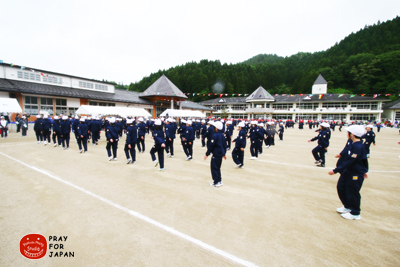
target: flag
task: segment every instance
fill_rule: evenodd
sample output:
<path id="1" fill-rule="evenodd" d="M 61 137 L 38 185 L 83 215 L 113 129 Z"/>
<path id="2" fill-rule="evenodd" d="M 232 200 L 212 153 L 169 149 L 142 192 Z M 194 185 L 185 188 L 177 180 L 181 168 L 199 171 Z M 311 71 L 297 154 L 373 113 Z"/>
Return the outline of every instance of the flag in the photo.
<path id="1" fill-rule="evenodd" d="M 314 95 L 312 94 L 308 95 L 311 97 Z"/>
<path id="2" fill-rule="evenodd" d="M 223 94 L 220 94 L 220 96 L 221 98 Z"/>
<path id="3" fill-rule="evenodd" d="M 319 97 L 319 99 L 322 99 L 323 95 L 324 94 L 320 94 Z"/>
<path id="4" fill-rule="evenodd" d="M 361 96 L 365 96 L 365 94 L 361 94 Z"/>
<path id="5" fill-rule="evenodd" d="M 290 97 L 293 97 L 295 95 L 291 94 Z"/>
<path id="6" fill-rule="evenodd" d="M 13 67 L 13 63 L 10 63 L 10 66 Z"/>
<path id="7" fill-rule="evenodd" d="M 246 96 L 248 96 L 248 94 L 243 95 Z"/>
<path id="8" fill-rule="evenodd" d="M 21 66 L 21 70 L 22 70 L 26 67 L 23 66 Z"/>
<path id="9" fill-rule="evenodd" d="M 44 76 L 44 74 L 42 73 L 39 74 L 42 76 Z"/>
<path id="10" fill-rule="evenodd" d="M 32 72 L 35 72 L 35 70 L 31 69 Z"/>
<path id="11" fill-rule="evenodd" d="M 379 94 L 374 94 L 373 98 L 375 98 L 379 96 Z"/>
<path id="12" fill-rule="evenodd" d="M 3 64 L 5 62 L 2 60 L 0 60 L 0 64 Z"/>
<path id="13" fill-rule="evenodd" d="M 212 95 L 210 94 L 209 92 L 208 96 Z"/>
<path id="14" fill-rule="evenodd" d="M 385 94 L 385 96 L 391 96 L 391 94 Z"/>
<path id="15" fill-rule="evenodd" d="M 225 96 L 228 96 L 228 94 L 225 94 Z"/>
<path id="16" fill-rule="evenodd" d="M 238 96 L 241 96 L 243 94 L 238 94 Z"/>
<path id="17" fill-rule="evenodd" d="M 351 95 L 350 98 L 351 98 L 357 95 Z"/>
<path id="18" fill-rule="evenodd" d="M 339 94 L 338 98 L 339 98 L 345 94 Z"/>

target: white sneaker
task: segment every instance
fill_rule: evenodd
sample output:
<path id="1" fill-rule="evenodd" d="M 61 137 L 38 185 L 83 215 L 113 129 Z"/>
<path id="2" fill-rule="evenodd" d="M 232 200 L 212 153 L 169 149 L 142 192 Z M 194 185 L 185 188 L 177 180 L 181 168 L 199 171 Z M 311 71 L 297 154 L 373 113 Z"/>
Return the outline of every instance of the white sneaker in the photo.
<path id="1" fill-rule="evenodd" d="M 338 210 L 335 210 L 339 213 L 343 213 L 341 214 L 346 213 L 352 212 L 351 211 L 351 210 L 346 208 L 344 206 L 342 207 L 336 209 Z"/>
<path id="2" fill-rule="evenodd" d="M 131 158 L 127 159 L 127 164 L 129 164 L 133 161 L 130 159 Z"/>
<path id="3" fill-rule="evenodd" d="M 346 219 L 353 220 L 360 220 L 361 218 L 361 216 L 359 215 L 354 215 L 350 213 L 344 213 L 340 215 L 342 216 L 342 217 Z"/>
<path id="4" fill-rule="evenodd" d="M 235 168 L 239 168 L 241 165 L 242 164 L 237 164 L 236 163 Z"/>
<path id="5" fill-rule="evenodd" d="M 136 164 L 136 161 L 133 161 L 132 164 Z"/>
<path id="6" fill-rule="evenodd" d="M 44 141 L 44 145 L 46 146 L 47 145 L 47 141 Z"/>
<path id="7" fill-rule="evenodd" d="M 223 185 L 222 181 L 220 182 L 215 185 L 215 187 L 219 187 Z"/>
<path id="8" fill-rule="evenodd" d="M 112 161 L 113 159 L 113 157 L 111 156 L 107 158 L 109 159 L 107 160 Z"/>
<path id="9" fill-rule="evenodd" d="M 113 158 L 114 161 L 117 161 L 117 158 Z"/>
<path id="10" fill-rule="evenodd" d="M 158 162 L 159 164 L 158 160 L 155 160 L 154 163 L 154 167 L 158 166 Z"/>
<path id="11" fill-rule="evenodd" d="M 83 150 L 80 150 L 79 153 L 83 153 Z"/>
<path id="12" fill-rule="evenodd" d="M 165 169 L 164 168 L 160 168 L 159 171 L 165 171 Z"/>
<path id="13" fill-rule="evenodd" d="M 270 146 L 265 146 L 265 148 L 270 148 Z"/>
<path id="14" fill-rule="evenodd" d="M 40 144 L 40 141 L 37 141 L 37 144 Z M 3 138 L 3 137 L 2 136 L 2 138 Z"/>
<path id="15" fill-rule="evenodd" d="M 54 144 L 54 147 L 57 147 L 57 144 Z"/>
<path id="16" fill-rule="evenodd" d="M 251 157 L 250 160 L 254 160 L 258 158 L 255 157 Z"/>

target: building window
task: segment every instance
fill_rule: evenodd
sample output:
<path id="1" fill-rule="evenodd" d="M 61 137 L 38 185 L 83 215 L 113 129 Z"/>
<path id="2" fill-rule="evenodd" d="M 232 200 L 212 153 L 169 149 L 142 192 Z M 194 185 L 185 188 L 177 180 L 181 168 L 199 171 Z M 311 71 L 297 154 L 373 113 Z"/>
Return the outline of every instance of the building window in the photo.
<path id="1" fill-rule="evenodd" d="M 76 111 L 79 109 L 76 107 L 70 107 L 68 108 L 69 116 L 74 116 Z"/>
<path id="2" fill-rule="evenodd" d="M 272 115 L 273 119 L 277 120 L 281 120 L 281 119 L 283 120 L 292 119 L 292 114 L 274 114 Z"/>
<path id="3" fill-rule="evenodd" d="M 43 82 L 52 83 L 58 84 L 62 84 L 62 78 L 57 77 L 46 74 L 47 75 L 43 75 Z"/>
<path id="4" fill-rule="evenodd" d="M 234 119 L 243 119 L 248 117 L 248 115 L 246 114 L 231 114 L 231 118 Z"/>
<path id="5" fill-rule="evenodd" d="M 322 114 L 322 119 L 325 120 L 345 120 L 346 118 L 346 114 Z"/>
<path id="6" fill-rule="evenodd" d="M 34 72 L 22 71 L 18 71 L 17 73 L 17 77 L 21 79 L 31 80 L 36 81 L 40 81 L 40 74 L 32 73 Z"/>
<path id="7" fill-rule="evenodd" d="M 318 103 L 301 103 L 296 105 L 296 108 L 303 110 L 316 110 L 318 107 Z"/>
<path id="8" fill-rule="evenodd" d="M 226 105 L 216 105 L 212 107 L 214 108 L 213 109 L 217 111 L 226 109 L 227 108 L 229 107 Z"/>
<path id="9" fill-rule="evenodd" d="M 108 106 L 115 106 L 115 103 L 108 103 Z"/>
<path id="10" fill-rule="evenodd" d="M 66 115 L 67 113 L 67 100 L 65 99 L 56 99 L 56 114 L 61 114 Z"/>
<path id="11" fill-rule="evenodd" d="M 93 101 L 89 101 L 89 105 L 93 106 L 97 106 L 98 104 L 98 102 Z"/>
<path id="12" fill-rule="evenodd" d="M 273 104 L 272 107 L 277 110 L 290 110 L 288 109 L 293 108 L 293 104 Z"/>
<path id="13" fill-rule="evenodd" d="M 49 115 L 53 116 L 54 115 L 53 104 L 53 99 L 51 98 L 47 98 L 41 97 L 40 100 L 40 110 L 43 111 L 47 111 Z"/>
<path id="14" fill-rule="evenodd" d="M 233 110 L 245 110 L 247 107 L 247 105 L 243 104 L 235 104 L 237 105 L 232 105 L 231 108 Z"/>
<path id="15" fill-rule="evenodd" d="M 395 113 L 395 120 L 400 120 L 400 111 L 399 111 Z"/>
<path id="16" fill-rule="evenodd" d="M 38 115 L 39 113 L 38 103 L 38 99 L 37 97 L 25 96 L 25 100 L 24 109 L 25 112 L 31 115 Z"/>
<path id="17" fill-rule="evenodd" d="M 95 89 L 104 91 L 108 91 L 108 86 L 100 84 L 95 84 Z"/>
<path id="18" fill-rule="evenodd" d="M 378 105 L 377 103 L 365 102 L 353 102 L 352 104 L 351 102 L 351 107 L 354 108 L 361 109 L 376 110 L 378 109 Z"/>
<path id="19" fill-rule="evenodd" d="M 296 118 L 294 119 L 299 120 L 299 119 L 303 120 L 316 120 L 318 119 L 318 115 L 316 114 L 296 114 Z"/>
<path id="20" fill-rule="evenodd" d="M 350 120 L 355 121 L 375 121 L 376 119 L 376 115 L 372 114 L 354 114 L 350 116 Z"/>
<path id="21" fill-rule="evenodd" d="M 99 106 L 107 106 L 107 103 L 103 102 L 99 102 Z"/>
<path id="22" fill-rule="evenodd" d="M 338 103 L 323 103 L 322 107 L 325 108 L 331 108 L 342 109 L 347 108 L 347 103 L 345 102 L 340 102 Z"/>
<path id="23" fill-rule="evenodd" d="M 79 81 L 79 87 L 84 88 L 93 89 L 94 85 L 95 84 L 87 82 Z"/>

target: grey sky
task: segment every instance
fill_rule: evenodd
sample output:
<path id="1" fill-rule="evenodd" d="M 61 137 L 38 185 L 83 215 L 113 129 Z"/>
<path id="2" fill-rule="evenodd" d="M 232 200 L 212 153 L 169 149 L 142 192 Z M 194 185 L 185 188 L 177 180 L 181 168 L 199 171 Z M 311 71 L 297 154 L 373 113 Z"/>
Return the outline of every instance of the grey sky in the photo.
<path id="1" fill-rule="evenodd" d="M 289 56 L 298 52 L 314 52 L 328 49 L 351 33 L 355 32 L 368 25 L 393 19 L 398 15 L 400 8 L 400 0 L 345 0 L 312 1 L 308 0 L 254 1 L 250 0 L 244 1 L 232 0 L 228 1 L 210 0 L 195 1 L 169 0 L 126 1 L 82 0 L 56 1 L 51 0 L 1 0 L 1 29 L 0 59 L 8 63 L 89 78 L 102 79 L 127 84 L 138 81 L 152 73 L 189 62 L 198 62 L 203 59 L 219 60 L 223 63 L 233 64 L 241 62 L 261 53 Z"/>

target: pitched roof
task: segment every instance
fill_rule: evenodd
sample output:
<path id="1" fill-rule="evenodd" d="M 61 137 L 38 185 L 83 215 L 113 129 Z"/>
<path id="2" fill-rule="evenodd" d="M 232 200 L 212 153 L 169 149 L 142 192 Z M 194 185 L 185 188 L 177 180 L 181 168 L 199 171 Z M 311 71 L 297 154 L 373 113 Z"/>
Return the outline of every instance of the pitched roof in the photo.
<path id="1" fill-rule="evenodd" d="M 217 98 L 204 101 L 202 101 L 199 103 L 203 105 L 212 104 L 245 104 L 246 102 L 246 97 L 226 97 L 222 98 Z"/>
<path id="2" fill-rule="evenodd" d="M 389 103 L 385 103 L 383 106 L 383 110 L 390 109 L 400 109 L 400 99 Z"/>
<path id="3" fill-rule="evenodd" d="M 110 93 L 88 90 L 79 89 L 68 87 L 21 81 L 5 79 L 0 79 L 0 91 L 4 91 L 17 93 L 45 95 L 63 97 L 80 98 L 93 100 L 108 101 L 118 102 L 139 104 L 154 105 L 154 102 L 147 99 L 141 99 L 138 92 L 133 92 L 119 89 L 115 89 L 115 93 Z"/>
<path id="4" fill-rule="evenodd" d="M 315 79 L 314 85 L 317 84 L 328 84 L 328 83 L 323 77 L 320 73 L 319 75 L 316 80 Z"/>
<path id="5" fill-rule="evenodd" d="M 182 108 L 189 109 L 203 110 L 212 111 L 212 109 L 208 107 L 206 107 L 201 104 L 190 101 L 183 101 L 182 104 Z"/>
<path id="6" fill-rule="evenodd" d="M 178 97 L 183 98 L 187 98 L 181 90 L 176 86 L 163 74 L 163 75 L 148 88 L 144 91 L 145 92 L 140 93 L 140 97 L 148 97 L 156 95 L 161 96 Z"/>
<path id="7" fill-rule="evenodd" d="M 265 100 L 263 101 L 274 101 L 275 99 L 272 95 L 267 92 L 262 86 L 259 86 L 251 95 L 246 98 L 246 101 Z"/>

